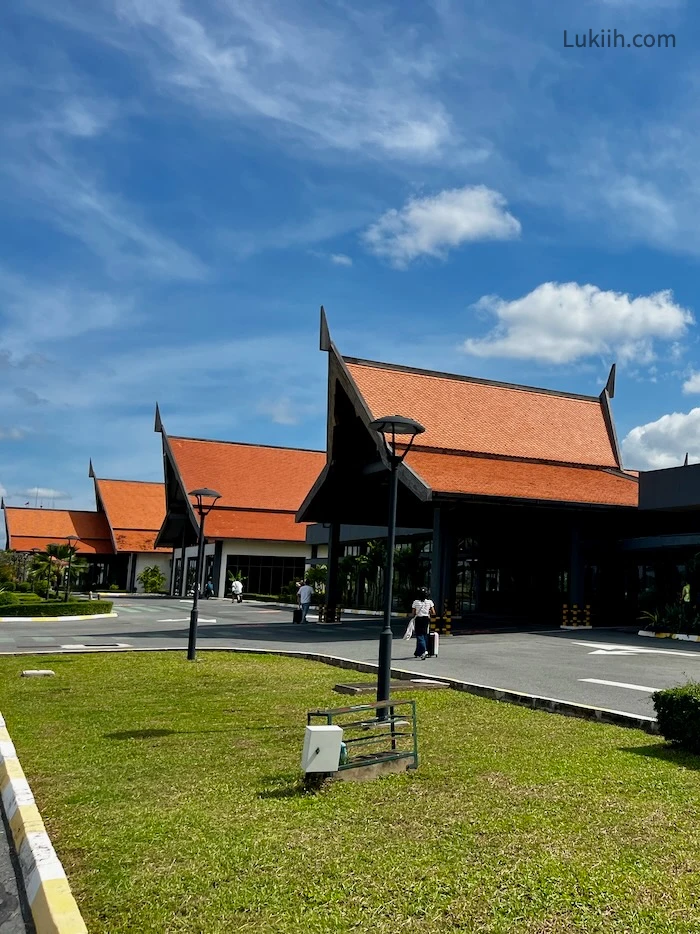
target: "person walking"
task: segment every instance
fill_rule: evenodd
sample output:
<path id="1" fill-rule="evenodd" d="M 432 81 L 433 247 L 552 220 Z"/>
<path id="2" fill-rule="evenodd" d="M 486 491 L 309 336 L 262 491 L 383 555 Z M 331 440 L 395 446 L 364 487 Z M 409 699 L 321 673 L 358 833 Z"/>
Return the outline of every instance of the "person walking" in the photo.
<path id="1" fill-rule="evenodd" d="M 416 638 L 416 649 L 414 656 L 423 660 L 429 656 L 428 641 L 431 617 L 435 617 L 435 609 L 433 601 L 429 598 L 427 589 L 421 587 L 418 591 L 417 599 L 412 603 L 412 612 L 414 621 Z"/>
<path id="2" fill-rule="evenodd" d="M 232 602 L 242 603 L 242 596 L 243 588 L 241 580 L 234 580 L 232 583 Z"/>
<path id="3" fill-rule="evenodd" d="M 205 599 L 210 599 L 214 594 L 214 590 L 213 583 L 211 579 L 206 582 L 205 589 Z"/>
<path id="4" fill-rule="evenodd" d="M 305 623 L 306 621 L 307 614 L 311 604 L 311 600 L 314 592 L 313 589 L 305 579 L 297 591 L 298 602 L 301 609 L 301 623 Z"/>

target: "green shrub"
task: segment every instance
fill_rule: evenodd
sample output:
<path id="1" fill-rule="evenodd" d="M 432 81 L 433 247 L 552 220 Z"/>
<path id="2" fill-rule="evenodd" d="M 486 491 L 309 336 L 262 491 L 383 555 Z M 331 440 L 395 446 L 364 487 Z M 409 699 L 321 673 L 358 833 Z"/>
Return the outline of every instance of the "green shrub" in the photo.
<path id="1" fill-rule="evenodd" d="M 18 583 L 16 587 L 16 591 L 20 593 L 30 593 L 32 590 L 31 585 L 28 581 L 23 581 Z"/>
<path id="2" fill-rule="evenodd" d="M 14 592 L 16 589 L 16 584 L 12 581 L 6 581 L 2 584 L 2 588 L 4 592 Z"/>
<path id="3" fill-rule="evenodd" d="M 145 593 L 152 594 L 165 592 L 166 578 L 159 566 L 155 565 L 145 567 L 137 579 L 142 584 Z"/>
<path id="4" fill-rule="evenodd" d="M 652 696 L 657 716 L 659 731 L 665 739 L 692 753 L 700 753 L 700 682 L 690 682 L 681 686 L 655 692 Z"/>
<path id="5" fill-rule="evenodd" d="M 30 592 L 28 593 L 20 593 L 16 594 L 18 603 L 23 604 L 34 604 L 43 602 L 43 598 L 39 595 L 35 593 Z"/>
<path id="6" fill-rule="evenodd" d="M 111 592 L 120 592 L 120 587 L 115 583 L 109 586 L 108 590 Z"/>
<path id="7" fill-rule="evenodd" d="M 11 610 L 6 615 L 16 617 L 44 617 L 67 616 L 84 616 L 111 613 L 113 605 L 111 601 L 76 601 L 70 602 L 56 601 L 12 605 Z"/>
<path id="8" fill-rule="evenodd" d="M 0 591 L 0 606 L 5 605 L 9 605 L 17 603 L 18 599 L 15 593 L 10 592 L 6 591 Z"/>

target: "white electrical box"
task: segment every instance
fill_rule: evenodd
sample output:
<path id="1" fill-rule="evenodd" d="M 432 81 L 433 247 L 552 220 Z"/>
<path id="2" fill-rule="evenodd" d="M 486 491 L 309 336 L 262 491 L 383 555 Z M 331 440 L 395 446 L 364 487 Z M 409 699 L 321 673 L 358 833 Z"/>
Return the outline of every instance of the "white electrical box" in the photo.
<path id="1" fill-rule="evenodd" d="M 305 772 L 323 772 L 332 773 L 338 770 L 343 732 L 340 726 L 332 725 L 306 726 L 301 768 Z"/>

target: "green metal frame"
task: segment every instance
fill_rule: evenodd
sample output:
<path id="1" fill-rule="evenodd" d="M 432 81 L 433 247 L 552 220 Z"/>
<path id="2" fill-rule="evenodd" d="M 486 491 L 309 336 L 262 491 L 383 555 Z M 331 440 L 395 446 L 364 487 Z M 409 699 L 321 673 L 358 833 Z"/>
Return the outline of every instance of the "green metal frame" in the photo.
<path id="1" fill-rule="evenodd" d="M 319 709 L 307 713 L 307 725 L 312 725 L 316 721 L 321 721 L 327 725 L 338 725 L 344 730 L 362 729 L 367 735 L 343 738 L 349 754 L 346 763 L 339 764 L 338 771 L 407 758 L 411 758 L 414 762 L 408 768 L 418 768 L 418 747 L 417 722 L 415 700 L 389 700 L 339 708 Z M 373 754 L 364 754 L 350 755 L 350 750 L 372 745 L 381 742 L 388 744 L 389 749 Z M 370 711 L 374 716 L 338 723 L 338 718 Z M 398 744 L 410 737 L 410 749 L 400 749 Z M 388 715 L 381 719 L 376 714 L 388 708 Z"/>

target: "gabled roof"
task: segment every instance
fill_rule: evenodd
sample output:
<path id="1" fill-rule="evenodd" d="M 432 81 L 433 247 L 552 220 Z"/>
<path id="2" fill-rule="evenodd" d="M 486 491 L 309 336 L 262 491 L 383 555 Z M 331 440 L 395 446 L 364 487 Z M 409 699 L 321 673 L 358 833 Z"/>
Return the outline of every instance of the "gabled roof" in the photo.
<path id="1" fill-rule="evenodd" d="M 140 552 L 169 551 L 169 549 L 156 549 L 154 541 L 165 517 L 165 492 L 163 483 L 154 482 L 100 479 L 95 477 L 96 498 L 107 518 L 116 552 Z"/>
<path id="2" fill-rule="evenodd" d="M 206 519 L 206 538 L 231 538 L 304 542 L 306 526 L 295 524 L 295 513 L 325 463 L 325 452 L 283 447 L 167 436 L 161 422 L 158 427 L 163 435 L 165 451 L 173 460 L 178 480 L 185 492 L 204 487 L 215 490 L 222 495 Z M 168 541 L 172 533 L 165 533 L 163 537 Z"/>
<path id="3" fill-rule="evenodd" d="M 18 551 L 29 551 L 34 548 L 43 549 L 50 544 L 67 544 L 67 537 L 77 538 L 76 551 L 83 554 L 113 554 L 114 550 L 106 517 L 102 513 L 78 510 L 63 510 L 5 506 L 5 514 L 8 539 L 6 548 Z"/>
<path id="4" fill-rule="evenodd" d="M 217 490 L 221 495 L 216 508 L 226 507 L 288 511 L 295 512 L 325 463 L 325 452 L 233 442 L 226 442 L 174 437 L 169 437 L 169 442 L 185 487 L 189 490 L 204 487 Z"/>
<path id="5" fill-rule="evenodd" d="M 396 413 L 418 420 L 427 430 L 416 441 L 421 449 L 497 455 L 562 463 L 619 468 L 602 398 L 564 393 L 348 358 L 343 358 L 347 369 L 374 418 Z"/>

